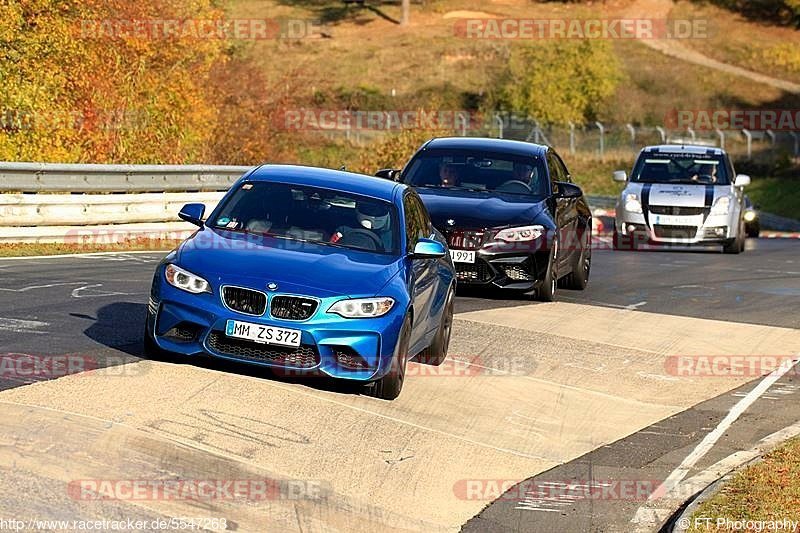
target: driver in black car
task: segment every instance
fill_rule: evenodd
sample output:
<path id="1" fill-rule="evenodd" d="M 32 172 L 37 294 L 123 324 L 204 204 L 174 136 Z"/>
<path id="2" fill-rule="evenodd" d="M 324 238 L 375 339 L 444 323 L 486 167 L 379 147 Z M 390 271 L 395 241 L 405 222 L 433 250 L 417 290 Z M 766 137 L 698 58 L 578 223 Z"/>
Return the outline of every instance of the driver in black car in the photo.
<path id="1" fill-rule="evenodd" d="M 356 217 L 360 227 L 356 228 L 345 226 L 339 227 L 330 240 L 333 243 L 343 243 L 368 250 L 381 251 L 387 251 L 392 249 L 393 234 L 390 225 L 391 216 L 388 205 L 377 202 L 362 202 L 357 203 L 356 210 Z"/>
<path id="2" fill-rule="evenodd" d="M 543 191 L 543 178 L 538 168 L 531 164 L 516 162 L 513 165 L 512 176 L 512 180 L 515 181 L 521 182 L 528 186 L 533 193 L 537 194 Z"/>

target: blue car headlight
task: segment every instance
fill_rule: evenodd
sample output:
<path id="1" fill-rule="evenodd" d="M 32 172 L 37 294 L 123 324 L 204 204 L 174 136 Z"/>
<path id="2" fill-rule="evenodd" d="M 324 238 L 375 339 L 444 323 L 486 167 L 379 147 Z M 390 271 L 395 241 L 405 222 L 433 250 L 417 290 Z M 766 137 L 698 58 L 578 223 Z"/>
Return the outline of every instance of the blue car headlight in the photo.
<path id="1" fill-rule="evenodd" d="M 191 293 L 198 294 L 207 292 L 210 293 L 211 291 L 209 283 L 204 279 L 173 264 L 168 264 L 165 270 L 165 278 L 169 284 L 177 288 Z"/>
<path id="2" fill-rule="evenodd" d="M 337 314 L 345 318 L 370 318 L 383 316 L 391 310 L 395 302 L 394 299 L 387 297 L 377 297 L 379 298 L 346 299 L 335 302 L 328 310 L 329 313 Z"/>

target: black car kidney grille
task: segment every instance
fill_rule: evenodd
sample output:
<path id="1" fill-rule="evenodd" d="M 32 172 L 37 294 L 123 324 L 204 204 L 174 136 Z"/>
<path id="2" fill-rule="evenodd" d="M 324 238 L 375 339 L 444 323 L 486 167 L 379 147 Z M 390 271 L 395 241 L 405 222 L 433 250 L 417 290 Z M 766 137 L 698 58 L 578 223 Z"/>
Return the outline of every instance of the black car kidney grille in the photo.
<path id="1" fill-rule="evenodd" d="M 236 287 L 223 287 L 223 297 L 225 304 L 231 309 L 246 314 L 260 316 L 266 311 L 267 295 L 261 292 L 249 289 Z"/>
<path id="2" fill-rule="evenodd" d="M 454 248 L 466 250 L 476 250 L 482 247 L 486 233 L 484 230 L 450 230 L 447 234 L 448 245 Z"/>
<path id="3" fill-rule="evenodd" d="M 301 321 L 309 319 L 316 312 L 318 305 L 318 301 L 310 298 L 291 296 L 283 296 L 280 295 L 272 297 L 270 310 L 272 317 L 280 319 Z"/>
<path id="4" fill-rule="evenodd" d="M 297 347 L 287 347 L 256 343 L 251 341 L 230 338 L 219 331 L 212 331 L 209 335 L 207 342 L 209 347 L 214 351 L 220 354 L 248 360 L 298 368 L 313 368 L 319 364 L 319 353 L 314 345 L 301 345 Z"/>
<path id="5" fill-rule="evenodd" d="M 649 209 L 652 214 L 664 215 L 687 216 L 694 216 L 704 214 L 706 208 L 702 207 L 671 206 L 658 206 L 650 205 Z"/>

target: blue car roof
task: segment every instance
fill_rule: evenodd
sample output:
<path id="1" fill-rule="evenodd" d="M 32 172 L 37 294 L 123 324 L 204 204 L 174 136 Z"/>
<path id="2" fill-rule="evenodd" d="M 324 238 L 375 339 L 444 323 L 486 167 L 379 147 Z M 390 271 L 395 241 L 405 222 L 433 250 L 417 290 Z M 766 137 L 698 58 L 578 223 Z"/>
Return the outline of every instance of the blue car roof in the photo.
<path id="1" fill-rule="evenodd" d="M 548 148 L 547 146 L 521 141 L 492 138 L 455 137 L 434 138 L 425 144 L 422 149 L 453 149 L 482 150 L 507 153 L 518 155 L 540 156 L 545 154 Z"/>
<path id="2" fill-rule="evenodd" d="M 281 182 L 337 190 L 385 200 L 392 202 L 396 189 L 407 187 L 391 180 L 343 171 L 313 167 L 289 165 L 270 165 L 259 166 L 247 176 L 246 181 L 266 181 Z"/>

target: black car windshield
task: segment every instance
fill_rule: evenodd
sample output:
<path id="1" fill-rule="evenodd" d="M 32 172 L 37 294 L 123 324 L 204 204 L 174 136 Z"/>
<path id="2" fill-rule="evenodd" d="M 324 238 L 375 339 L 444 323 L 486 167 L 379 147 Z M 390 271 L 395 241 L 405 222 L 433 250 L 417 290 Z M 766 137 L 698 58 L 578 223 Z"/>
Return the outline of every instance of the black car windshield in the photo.
<path id="1" fill-rule="evenodd" d="M 729 184 L 729 175 L 723 156 L 717 155 L 690 153 L 643 153 L 635 165 L 631 180 L 637 182 L 664 183 L 710 184 L 725 185 Z"/>
<path id="2" fill-rule="evenodd" d="M 385 254 L 399 254 L 399 217 L 396 209 L 390 202 L 354 194 L 320 188 L 271 182 L 245 182 L 220 207 L 206 225 L 221 230 L 251 233 L 304 242 L 308 242 Z"/>
<path id="3" fill-rule="evenodd" d="M 412 162 L 404 174 L 403 182 L 415 187 L 456 189 L 538 197 L 546 196 L 549 190 L 546 168 L 542 159 L 538 157 L 490 152 L 434 149 L 422 152 Z"/>

